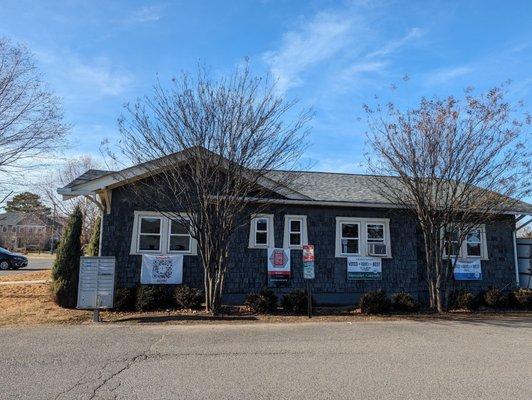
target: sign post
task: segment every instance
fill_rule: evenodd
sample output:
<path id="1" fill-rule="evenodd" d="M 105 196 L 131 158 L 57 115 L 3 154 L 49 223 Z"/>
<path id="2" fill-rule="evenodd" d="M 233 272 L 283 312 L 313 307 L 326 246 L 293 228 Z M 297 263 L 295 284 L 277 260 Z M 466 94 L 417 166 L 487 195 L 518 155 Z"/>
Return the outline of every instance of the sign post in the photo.
<path id="1" fill-rule="evenodd" d="M 114 293 L 115 269 L 115 257 L 80 257 L 80 269 L 78 289 L 77 309 L 93 309 L 93 322 L 99 322 L 100 318 L 99 313 L 100 309 L 109 309 L 113 307 Z"/>
<path id="2" fill-rule="evenodd" d="M 307 303 L 308 318 L 312 318 L 312 305 L 311 280 L 315 279 L 314 251 L 314 245 L 303 245 L 303 274 L 306 281 L 307 291 L 307 297 L 308 305 Z"/>

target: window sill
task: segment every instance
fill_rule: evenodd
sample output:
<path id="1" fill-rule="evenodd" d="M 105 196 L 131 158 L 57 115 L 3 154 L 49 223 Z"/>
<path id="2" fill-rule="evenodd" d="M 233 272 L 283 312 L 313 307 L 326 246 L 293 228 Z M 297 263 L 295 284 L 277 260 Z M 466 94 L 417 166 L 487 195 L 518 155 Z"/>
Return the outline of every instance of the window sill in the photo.
<path id="1" fill-rule="evenodd" d="M 391 255 L 381 256 L 371 255 L 353 254 L 347 254 L 349 255 L 343 254 L 338 254 L 340 255 L 335 255 L 335 258 L 339 258 L 358 257 L 368 257 L 386 259 L 392 259 L 392 257 Z"/>

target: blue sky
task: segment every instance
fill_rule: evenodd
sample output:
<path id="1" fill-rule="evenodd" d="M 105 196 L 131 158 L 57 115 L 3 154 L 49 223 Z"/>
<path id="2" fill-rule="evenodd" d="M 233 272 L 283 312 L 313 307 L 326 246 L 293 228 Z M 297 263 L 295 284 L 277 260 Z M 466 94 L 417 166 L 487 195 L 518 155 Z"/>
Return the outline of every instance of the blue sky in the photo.
<path id="1" fill-rule="evenodd" d="M 509 79 L 513 80 L 510 97 L 532 104 L 532 1 L 299 1 L 175 1 L 147 2 L 137 1 L 35 2 L 2 0 L 0 11 L 0 35 L 26 43 L 33 52 L 52 89 L 62 97 L 67 120 L 73 124 L 68 155 L 97 154 L 100 142 L 107 137 L 112 143 L 118 136 L 116 121 L 124 103 L 149 92 L 157 76 L 164 81 L 184 70 L 191 70 L 200 61 L 211 66 L 215 73 L 228 73 L 247 56 L 255 73 L 271 72 L 279 81 L 279 90 L 290 98 L 299 98 L 301 107 L 313 107 L 315 113 L 305 159 L 317 170 L 348 172 L 363 172 L 365 124 L 361 105 L 377 95 L 397 101 L 403 107 L 414 107 L 421 96 L 460 94 L 470 84 L 480 91 Z"/>

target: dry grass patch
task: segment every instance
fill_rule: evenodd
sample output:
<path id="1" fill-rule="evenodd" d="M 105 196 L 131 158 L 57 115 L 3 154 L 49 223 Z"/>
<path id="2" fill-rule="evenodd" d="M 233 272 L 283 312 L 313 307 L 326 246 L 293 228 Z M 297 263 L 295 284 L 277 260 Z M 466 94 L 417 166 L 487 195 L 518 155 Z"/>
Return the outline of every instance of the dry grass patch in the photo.
<path id="1" fill-rule="evenodd" d="M 23 273 L 16 273 L 5 275 L 0 276 L 0 282 L 11 282 L 22 281 L 45 280 L 51 280 L 51 270 L 46 270 L 42 271 Z"/>
<path id="2" fill-rule="evenodd" d="M 68 323 L 80 323 L 89 320 L 91 315 L 90 311 L 64 309 L 56 305 L 53 301 L 50 288 L 50 283 L 43 284 L 24 284 L 0 285 L 0 326 L 13 325 L 59 324 Z M 41 271 L 41 272 L 13 275 L 9 278 L 19 278 L 16 280 L 28 280 L 49 279 L 50 271 Z M 2 280 L 7 281 L 6 277 L 4 276 Z"/>

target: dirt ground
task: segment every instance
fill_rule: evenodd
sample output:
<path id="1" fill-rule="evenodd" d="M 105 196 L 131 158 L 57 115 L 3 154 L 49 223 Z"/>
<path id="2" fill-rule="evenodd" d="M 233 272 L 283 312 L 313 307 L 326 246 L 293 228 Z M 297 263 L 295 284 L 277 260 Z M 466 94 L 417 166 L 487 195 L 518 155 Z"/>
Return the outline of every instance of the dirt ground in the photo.
<path id="1" fill-rule="evenodd" d="M 499 318 L 521 318 L 525 315 L 531 315 L 530 312 L 493 313 L 487 312 L 481 313 L 453 312 L 442 315 L 430 314 L 397 315 L 383 316 L 365 316 L 350 308 L 316 308 L 311 320 L 305 315 L 293 316 L 280 313 L 272 315 L 255 315 L 247 313 L 240 308 L 233 307 L 228 309 L 226 315 L 212 316 L 202 311 L 191 311 L 125 312 L 101 312 L 101 318 L 106 323 L 138 323 L 189 324 L 220 323 L 257 323 L 318 322 L 340 322 L 353 323 L 366 320 L 396 320 L 401 319 L 418 320 L 437 319 L 456 320 L 477 320 Z M 84 310 L 64 309 L 54 303 L 51 294 L 50 282 L 29 284 L 16 283 L 10 284 L 0 284 L 0 326 L 24 325 L 61 324 L 76 324 L 87 323 L 91 320 L 92 312 Z M 50 271 L 41 271 L 22 275 L 0 276 L 0 283 L 12 281 L 50 280 Z"/>

